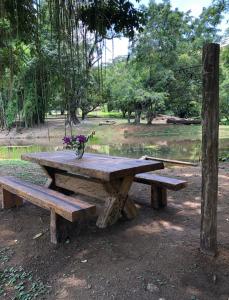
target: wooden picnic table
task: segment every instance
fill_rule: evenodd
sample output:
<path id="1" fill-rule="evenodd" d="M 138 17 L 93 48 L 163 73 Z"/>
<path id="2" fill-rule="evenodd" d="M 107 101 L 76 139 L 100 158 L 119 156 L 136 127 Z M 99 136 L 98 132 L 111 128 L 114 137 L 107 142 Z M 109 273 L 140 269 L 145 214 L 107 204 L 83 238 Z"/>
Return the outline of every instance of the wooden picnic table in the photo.
<path id="1" fill-rule="evenodd" d="M 45 152 L 23 154 L 21 159 L 37 163 L 44 169 L 50 178 L 49 187 L 54 190 L 60 190 L 61 187 L 64 191 L 68 190 L 81 194 L 104 200 L 103 211 L 99 214 L 96 225 L 102 229 L 116 222 L 122 213 L 130 219 L 136 216 L 137 212 L 135 203 L 127 196 L 136 174 L 161 169 L 164 167 L 163 163 L 158 161 L 149 161 L 127 158 L 85 153 L 82 159 L 77 160 L 73 151 L 58 151 L 54 152 Z"/>

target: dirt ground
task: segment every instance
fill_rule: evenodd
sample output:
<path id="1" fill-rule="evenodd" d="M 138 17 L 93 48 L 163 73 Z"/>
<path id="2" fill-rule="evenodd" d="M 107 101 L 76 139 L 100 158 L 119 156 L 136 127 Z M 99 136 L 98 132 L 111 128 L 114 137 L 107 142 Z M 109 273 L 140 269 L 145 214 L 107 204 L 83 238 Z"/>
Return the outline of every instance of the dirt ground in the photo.
<path id="1" fill-rule="evenodd" d="M 12 140 L 12 144 L 16 140 L 21 139 L 25 139 L 29 140 L 37 138 L 41 139 L 44 138 L 63 138 L 65 129 L 69 135 L 70 131 L 70 127 L 64 125 L 65 122 L 64 117 L 58 116 L 60 117 L 47 118 L 44 124 L 31 128 L 12 128 L 10 131 L 6 130 L 0 130 L 0 140 Z M 113 127 L 120 132 L 123 133 L 124 131 L 130 133 L 134 132 L 136 130 L 136 126 L 131 126 L 126 122 L 128 121 L 123 119 L 101 118 L 89 118 L 84 121 L 81 121 L 81 123 L 73 126 L 73 130 L 87 131 L 89 127 L 98 126 L 102 122 L 106 123 L 105 120 L 115 122 L 115 124 L 111 126 Z M 164 125 L 171 126 L 171 124 L 167 124 L 166 121 L 170 116 L 163 115 L 159 115 L 153 120 L 152 125 Z M 141 125 L 138 125 L 138 131 L 144 131 L 146 126 L 140 126 L 142 125 L 146 125 L 146 121 L 142 119 Z M 110 126 L 101 126 L 100 129 L 105 128 Z"/>
<path id="2" fill-rule="evenodd" d="M 104 230 L 96 228 L 94 220 L 74 225 L 70 239 L 64 243 L 57 246 L 50 245 L 49 230 L 49 213 L 31 204 L 25 204 L 22 208 L 0 211 L 0 249 L 7 246 L 14 251 L 10 261 L 0 266 L 0 272 L 6 266 L 22 266 L 25 270 L 33 273 L 35 277 L 39 277 L 48 287 L 49 293 L 36 299 L 60 299 L 79 300 L 96 299 L 115 299 L 119 300 L 130 299 L 138 300 L 150 299 L 155 300 L 229 300 L 229 163 L 220 164 L 219 173 L 218 233 L 218 240 L 219 254 L 216 258 L 206 257 L 199 252 L 200 213 L 200 201 L 201 179 L 199 167 L 185 167 L 167 168 L 159 173 L 189 180 L 189 185 L 186 189 L 176 192 L 169 191 L 168 208 L 157 211 L 153 210 L 148 206 L 150 194 L 149 187 L 139 184 L 134 184 L 131 190 L 131 197 L 141 203 L 139 207 L 139 215 L 132 221 L 121 220 L 111 227 Z M 46 178 L 39 167 L 32 165 L 27 165 L 26 170 L 20 166 L 0 167 L 0 175 L 13 174 L 25 175 L 25 179 L 34 181 L 34 177 L 41 182 Z M 43 233 L 38 239 L 32 239 L 37 233 Z M 5 295 L 1 295 L 0 299 L 12 299 Z"/>

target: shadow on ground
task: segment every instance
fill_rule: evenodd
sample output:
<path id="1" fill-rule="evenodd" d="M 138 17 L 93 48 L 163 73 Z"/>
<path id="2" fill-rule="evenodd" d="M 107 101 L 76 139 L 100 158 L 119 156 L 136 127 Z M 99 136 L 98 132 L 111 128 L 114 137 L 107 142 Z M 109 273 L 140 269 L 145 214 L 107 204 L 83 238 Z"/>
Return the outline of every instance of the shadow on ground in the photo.
<path id="1" fill-rule="evenodd" d="M 229 215 L 228 164 L 220 168 L 219 185 L 218 232 L 219 250 L 219 256 L 215 258 L 204 257 L 199 251 L 200 209 L 200 189 L 201 181 L 199 168 L 178 168 L 161 170 L 161 173 L 176 177 L 186 178 L 189 183 L 188 188 L 178 192 L 169 192 L 168 208 L 154 212 L 149 206 L 150 188 L 140 184 L 134 184 L 129 195 L 140 204 L 138 217 L 131 221 L 120 220 L 116 225 L 104 230 L 96 229 L 94 220 L 73 225 L 70 238 L 63 244 L 56 246 L 51 245 L 49 241 L 49 213 L 28 203 L 19 209 L 0 211 L 0 239 L 1 247 L 9 246 L 15 252 L 10 262 L 11 265 L 22 265 L 26 270 L 31 271 L 42 279 L 47 285 L 51 286 L 50 293 L 45 298 L 50 300 L 59 299 L 151 299 L 182 300 L 188 299 L 211 300 L 227 300 L 229 296 L 229 244 L 228 239 Z M 28 175 L 38 172 L 40 180 L 43 175 L 39 169 L 28 170 Z M 43 234 L 37 239 L 32 238 L 39 233 Z M 7 173 L 6 170 L 0 170 L 1 175 Z"/>

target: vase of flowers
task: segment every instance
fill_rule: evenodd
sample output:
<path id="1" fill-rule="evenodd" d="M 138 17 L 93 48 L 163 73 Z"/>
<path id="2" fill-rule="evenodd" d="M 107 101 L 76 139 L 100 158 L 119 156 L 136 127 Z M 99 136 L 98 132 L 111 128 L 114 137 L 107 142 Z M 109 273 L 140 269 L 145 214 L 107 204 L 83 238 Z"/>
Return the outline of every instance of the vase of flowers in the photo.
<path id="1" fill-rule="evenodd" d="M 69 136 L 65 136 L 63 139 L 64 148 L 66 149 L 70 149 L 75 151 L 76 157 L 77 159 L 81 159 L 83 157 L 85 149 L 85 146 L 89 139 L 90 139 L 95 135 L 95 131 L 94 131 L 89 135 L 87 136 L 83 135 Z"/>

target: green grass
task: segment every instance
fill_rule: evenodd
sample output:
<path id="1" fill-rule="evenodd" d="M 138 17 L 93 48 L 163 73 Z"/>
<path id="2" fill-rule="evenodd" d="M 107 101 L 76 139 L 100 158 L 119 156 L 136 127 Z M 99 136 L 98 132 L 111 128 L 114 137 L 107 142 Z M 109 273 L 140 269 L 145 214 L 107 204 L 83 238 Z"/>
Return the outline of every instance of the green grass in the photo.
<path id="1" fill-rule="evenodd" d="M 53 147 L 52 146 L 48 147 L 45 147 L 41 145 L 29 145 L 24 147 L 20 146 L 19 147 L 15 146 L 0 146 L 0 159 L 6 159 L 4 158 L 11 159 L 16 159 L 20 158 L 22 154 L 33 152 L 37 152 L 42 151 L 42 147 L 44 149 L 43 151 L 47 150 L 47 148 L 50 148 L 51 151 Z"/>
<path id="2" fill-rule="evenodd" d="M 157 127 L 153 127 L 149 126 L 148 129 L 149 130 L 130 132 L 132 133 L 126 133 L 133 136 L 158 137 L 160 137 L 171 138 L 176 136 L 183 140 L 188 139 L 201 139 L 202 131 L 202 127 L 198 125 L 189 125 L 191 126 L 183 125 L 158 125 Z M 220 125 L 219 128 L 219 135 L 221 139 L 229 138 L 229 126 L 224 125 Z"/>
<path id="3" fill-rule="evenodd" d="M 45 183 L 47 179 L 40 167 L 36 164 L 31 163 L 26 161 L 23 161 L 19 159 L 7 159 L 3 160 L 0 160 L 0 174 L 12 176 L 16 176 L 24 180 L 32 182 L 36 184 L 41 184 L 41 185 Z"/>
<path id="4" fill-rule="evenodd" d="M 226 162 L 228 162 L 229 160 L 229 153 L 224 153 L 226 154 L 221 154 L 219 157 L 219 161 Z"/>
<path id="5" fill-rule="evenodd" d="M 91 117 L 109 118 L 121 118 L 122 120 L 122 113 L 120 112 L 115 111 L 107 112 L 99 110 L 100 111 L 94 111 L 89 113 L 88 116 Z"/>

